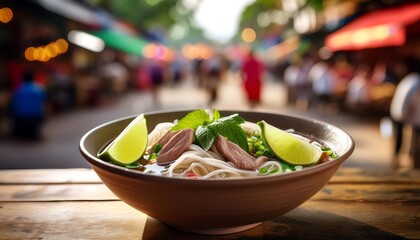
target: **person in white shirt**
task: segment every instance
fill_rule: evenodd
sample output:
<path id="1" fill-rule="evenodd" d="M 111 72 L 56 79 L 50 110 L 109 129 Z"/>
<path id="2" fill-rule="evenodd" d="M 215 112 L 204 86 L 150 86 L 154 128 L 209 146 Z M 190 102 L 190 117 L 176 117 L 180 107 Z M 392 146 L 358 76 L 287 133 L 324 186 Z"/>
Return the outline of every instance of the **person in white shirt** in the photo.
<path id="1" fill-rule="evenodd" d="M 395 129 L 395 157 L 399 154 L 401 148 L 403 136 L 403 125 L 409 125 L 412 129 L 412 137 L 410 153 L 414 163 L 414 167 L 420 168 L 420 130 L 420 74 L 417 72 L 411 72 L 400 81 L 396 88 L 390 107 L 390 115 L 394 123 Z"/>

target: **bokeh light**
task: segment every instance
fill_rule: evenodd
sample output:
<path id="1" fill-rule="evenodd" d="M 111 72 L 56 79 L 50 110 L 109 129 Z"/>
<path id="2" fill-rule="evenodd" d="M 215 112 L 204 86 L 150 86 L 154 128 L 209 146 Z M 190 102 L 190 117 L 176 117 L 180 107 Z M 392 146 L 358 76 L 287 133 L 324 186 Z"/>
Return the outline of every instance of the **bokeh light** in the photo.
<path id="1" fill-rule="evenodd" d="M 10 8 L 6 7 L 5 8 L 1 8 L 0 11 L 0 22 L 5 23 L 7 23 L 11 21 L 13 17 L 13 12 Z"/>
<path id="2" fill-rule="evenodd" d="M 58 39 L 57 41 L 49 43 L 49 44 L 45 46 L 33 47 L 29 47 L 25 50 L 24 55 L 26 60 L 31 61 L 37 61 L 46 62 L 55 57 L 68 51 L 68 44 L 66 40 L 62 39 Z"/>
<path id="3" fill-rule="evenodd" d="M 36 50 L 34 47 L 28 47 L 25 51 L 25 59 L 30 60 L 28 61 L 33 61 L 35 60 L 35 56 L 34 55 L 36 54 L 34 54 Z"/>
<path id="4" fill-rule="evenodd" d="M 149 43 L 144 47 L 142 52 L 144 57 L 148 59 L 153 59 L 165 61 L 172 61 L 175 56 L 174 52 L 170 49 L 162 45 L 158 45 L 154 43 Z"/>
<path id="5" fill-rule="evenodd" d="M 211 58 L 213 54 L 213 50 L 208 46 L 206 44 L 200 43 L 196 43 L 198 44 L 187 44 L 182 48 L 182 52 L 183 56 L 187 58 L 192 60 L 195 59 L 207 59 Z"/>
<path id="6" fill-rule="evenodd" d="M 155 45 L 157 44 L 151 43 L 149 44 L 147 44 L 143 49 L 143 53 L 144 57 L 148 59 L 152 59 L 155 55 L 157 46 Z"/>
<path id="7" fill-rule="evenodd" d="M 72 43 L 85 49 L 95 52 L 101 52 L 104 50 L 105 46 L 105 42 L 101 39 L 100 38 L 89 33 L 77 30 L 73 30 L 69 32 L 68 36 L 68 40 Z"/>
<path id="8" fill-rule="evenodd" d="M 62 39 L 58 39 L 55 43 L 57 46 L 60 54 L 61 52 L 61 54 L 67 52 L 68 48 L 68 42 L 66 40 Z"/>
<path id="9" fill-rule="evenodd" d="M 247 43 L 251 43 L 255 41 L 256 37 L 256 33 L 254 29 L 250 28 L 245 28 L 242 32 L 242 37 L 243 41 Z"/>

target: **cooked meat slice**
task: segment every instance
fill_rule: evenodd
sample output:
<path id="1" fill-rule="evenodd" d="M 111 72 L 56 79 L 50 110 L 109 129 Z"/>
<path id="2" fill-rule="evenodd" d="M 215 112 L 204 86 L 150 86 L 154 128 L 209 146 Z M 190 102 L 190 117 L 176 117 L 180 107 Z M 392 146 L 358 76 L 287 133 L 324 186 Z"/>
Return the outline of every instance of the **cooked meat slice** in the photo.
<path id="1" fill-rule="evenodd" d="M 184 129 L 177 132 L 173 135 L 167 143 L 163 145 L 162 149 L 159 152 L 157 159 L 157 164 L 160 165 L 166 165 L 171 163 L 181 156 L 182 153 L 193 143 L 194 139 L 194 130 L 190 128 L 186 129 Z"/>
<path id="2" fill-rule="evenodd" d="M 248 170 L 255 170 L 265 162 L 269 159 L 264 156 L 259 157 L 255 158 L 249 154 L 241 148 L 236 144 L 232 142 L 220 135 L 216 139 L 214 143 L 217 150 L 226 160 L 231 162 L 237 167 L 241 169 Z"/>
<path id="3" fill-rule="evenodd" d="M 178 131 L 169 131 L 161 137 L 149 148 L 147 153 L 149 154 L 153 153 L 154 150 L 157 144 L 160 144 L 162 146 L 166 145 L 170 140 Z"/>

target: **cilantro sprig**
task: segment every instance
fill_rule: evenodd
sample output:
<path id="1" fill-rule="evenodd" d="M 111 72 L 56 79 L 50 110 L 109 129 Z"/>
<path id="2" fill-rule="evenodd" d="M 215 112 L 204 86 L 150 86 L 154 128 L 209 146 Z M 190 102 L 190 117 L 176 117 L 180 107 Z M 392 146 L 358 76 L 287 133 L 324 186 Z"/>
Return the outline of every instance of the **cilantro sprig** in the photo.
<path id="1" fill-rule="evenodd" d="M 245 133 L 239 125 L 245 122 L 245 121 L 242 117 L 237 114 L 235 114 L 225 117 L 221 117 L 220 113 L 215 109 L 213 112 L 213 118 L 204 110 L 200 109 L 201 110 L 196 110 L 189 113 L 178 122 L 171 130 L 181 130 L 187 128 L 193 128 L 195 131 L 196 140 L 198 145 L 199 145 L 205 150 L 209 150 L 213 144 L 219 134 L 226 138 L 230 141 L 236 144 L 246 151 L 248 152 L 248 145 L 247 138 Z"/>

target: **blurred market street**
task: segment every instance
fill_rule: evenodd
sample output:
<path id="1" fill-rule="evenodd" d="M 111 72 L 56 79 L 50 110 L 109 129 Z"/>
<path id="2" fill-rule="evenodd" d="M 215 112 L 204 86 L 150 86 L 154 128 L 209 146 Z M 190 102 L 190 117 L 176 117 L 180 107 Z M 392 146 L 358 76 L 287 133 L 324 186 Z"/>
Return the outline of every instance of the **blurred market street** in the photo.
<path id="1" fill-rule="evenodd" d="M 344 165 L 365 169 L 381 169 L 420 168 L 420 2 L 411 0 L 339 1 L 313 0 L 237 0 L 233 1 L 213 0 L 183 0 L 175 1 L 145 0 L 110 1 L 106 0 L 3 0 L 0 5 L 0 169 L 53 168 L 68 168 L 89 167 L 79 152 L 78 145 L 82 135 L 96 126 L 118 118 L 151 112 L 196 109 L 242 110 L 285 114 L 325 121 L 345 130 L 353 137 L 356 143 L 355 151 Z"/>
<path id="2" fill-rule="evenodd" d="M 420 239 L 420 44 L 420 1 L 413 0 L 62 0 L 0 0 L 0 239 L 309 239 Z M 174 120 L 174 128 L 171 123 L 156 124 Z"/>
<path id="3" fill-rule="evenodd" d="M 156 105 L 150 92 L 132 92 L 105 106 L 98 108 L 77 110 L 53 116 L 47 120 L 44 130 L 46 135 L 42 141 L 36 142 L 6 139 L 2 139 L 0 143 L 0 169 L 47 168 L 66 168 L 89 167 L 87 163 L 79 153 L 78 144 L 83 134 L 92 128 L 108 121 L 127 116 L 151 111 L 185 109 L 190 108 L 209 108 L 241 110 L 250 110 L 247 104 L 245 94 L 242 90 L 238 76 L 231 74 L 221 85 L 219 89 L 220 97 L 212 106 L 208 106 L 208 95 L 205 91 L 194 86 L 191 81 L 185 81 L 182 85 L 174 87 L 166 86 L 159 90 L 158 95 L 161 105 Z M 286 91 L 283 84 L 266 78 L 266 83 L 263 89 L 264 97 L 261 104 L 256 106 L 253 111 L 271 112 L 298 116 L 325 121 L 342 128 L 352 135 L 356 143 L 356 148 L 353 154 L 344 166 L 361 167 L 368 169 L 389 169 L 391 165 L 391 139 L 382 137 L 379 130 L 378 118 L 368 118 L 355 115 L 351 113 L 338 113 L 334 110 L 297 108 L 286 104 Z"/>

